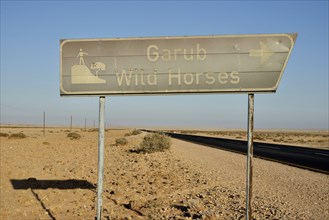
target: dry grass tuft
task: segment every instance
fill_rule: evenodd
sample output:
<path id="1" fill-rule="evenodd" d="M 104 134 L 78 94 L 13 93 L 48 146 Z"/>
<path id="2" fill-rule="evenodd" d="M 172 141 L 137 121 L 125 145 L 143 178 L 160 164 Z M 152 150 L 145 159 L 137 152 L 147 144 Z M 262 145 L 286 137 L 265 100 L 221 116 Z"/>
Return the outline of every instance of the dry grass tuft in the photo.
<path id="1" fill-rule="evenodd" d="M 165 134 L 157 133 L 153 133 L 145 136 L 141 144 L 140 143 L 140 148 L 138 151 L 138 152 L 143 153 L 147 153 L 162 152 L 166 150 L 170 149 L 171 144 L 171 140 L 170 137 L 166 136 Z"/>
<path id="2" fill-rule="evenodd" d="M 13 134 L 12 134 L 8 137 L 11 139 L 23 139 L 27 137 L 24 133 L 15 133 Z"/>
<path id="3" fill-rule="evenodd" d="M 117 146 L 118 145 L 126 145 L 128 142 L 126 138 L 119 138 L 115 140 Z"/>
<path id="4" fill-rule="evenodd" d="M 142 133 L 142 131 L 140 130 L 134 129 L 136 130 L 134 130 L 130 132 L 125 134 L 124 136 L 127 136 L 125 137 L 129 136 L 138 135 Z"/>
<path id="5" fill-rule="evenodd" d="M 77 140 L 81 138 L 81 135 L 77 133 L 73 132 L 68 134 L 67 133 L 67 137 L 68 137 L 72 140 Z"/>
<path id="6" fill-rule="evenodd" d="M 9 134 L 1 132 L 0 133 L 0 137 L 9 137 Z"/>

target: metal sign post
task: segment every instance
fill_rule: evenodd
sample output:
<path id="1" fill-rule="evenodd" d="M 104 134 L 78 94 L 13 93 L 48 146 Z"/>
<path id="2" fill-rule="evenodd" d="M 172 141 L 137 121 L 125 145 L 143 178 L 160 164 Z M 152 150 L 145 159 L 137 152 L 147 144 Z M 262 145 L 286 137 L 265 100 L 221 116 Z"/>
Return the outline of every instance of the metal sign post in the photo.
<path id="1" fill-rule="evenodd" d="M 47 113 L 43 112 L 43 136 L 45 136 L 45 132 L 46 118 L 46 114 Z"/>
<path id="2" fill-rule="evenodd" d="M 103 96 L 99 97 L 99 130 L 98 151 L 98 172 L 97 193 L 97 220 L 101 220 L 102 204 L 102 199 L 103 185 L 104 165 L 104 134 L 105 104 L 105 98 L 106 97 Z"/>
<path id="3" fill-rule="evenodd" d="M 247 162 L 247 166 L 246 187 L 246 219 L 248 220 L 252 219 L 251 198 L 252 200 L 252 184 L 253 166 L 252 162 L 253 156 L 253 140 L 254 120 L 254 94 L 248 94 L 248 124 L 247 137 L 248 141 Z"/>

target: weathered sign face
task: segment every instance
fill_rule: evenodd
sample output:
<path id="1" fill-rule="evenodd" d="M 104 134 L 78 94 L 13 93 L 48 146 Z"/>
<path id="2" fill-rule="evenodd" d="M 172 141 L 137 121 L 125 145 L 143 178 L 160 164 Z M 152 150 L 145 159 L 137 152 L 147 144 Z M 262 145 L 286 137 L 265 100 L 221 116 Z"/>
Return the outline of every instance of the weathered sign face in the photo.
<path id="1" fill-rule="evenodd" d="M 62 40 L 60 47 L 60 95 L 112 95 L 135 94 L 197 93 L 244 92 L 248 93 L 261 92 L 275 92 L 277 88 L 297 36 L 296 34 L 271 34 L 267 35 L 247 35 L 182 37 L 141 38 L 111 39 L 96 39 Z"/>

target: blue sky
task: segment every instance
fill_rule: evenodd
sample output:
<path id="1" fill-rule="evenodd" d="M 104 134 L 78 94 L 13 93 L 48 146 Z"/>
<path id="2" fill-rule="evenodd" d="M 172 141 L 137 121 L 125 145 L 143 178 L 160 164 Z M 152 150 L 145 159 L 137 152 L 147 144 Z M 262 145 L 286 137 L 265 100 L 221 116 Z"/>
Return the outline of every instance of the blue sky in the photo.
<path id="1" fill-rule="evenodd" d="M 48 125 L 69 125 L 71 114 L 73 118 L 73 124 L 83 126 L 86 118 L 88 126 L 93 126 L 93 122 L 98 120 L 98 97 L 59 97 L 59 77 L 60 39 L 81 38 L 99 38 L 161 36 L 215 35 L 234 34 L 285 33 L 298 33 L 298 37 L 277 92 L 273 94 L 255 94 L 255 129 L 328 129 L 328 1 L 148 1 L 1 1 L 1 123 L 42 124 L 44 110 Z M 247 128 L 247 94 L 213 94 L 209 95 L 132 96 L 124 96 L 106 97 L 106 123 L 111 126 L 154 127 L 185 127 L 201 129 L 214 128 Z"/>

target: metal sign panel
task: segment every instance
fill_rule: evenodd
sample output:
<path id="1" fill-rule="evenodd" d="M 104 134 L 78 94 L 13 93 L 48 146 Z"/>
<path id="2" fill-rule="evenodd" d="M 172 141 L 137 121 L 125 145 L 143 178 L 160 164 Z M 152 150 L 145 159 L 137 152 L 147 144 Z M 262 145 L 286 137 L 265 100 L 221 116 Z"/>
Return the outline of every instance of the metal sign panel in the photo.
<path id="1" fill-rule="evenodd" d="M 136 94 L 202 93 L 241 92 L 249 93 L 262 92 L 275 92 L 277 88 L 298 34 L 264 34 L 262 35 L 234 35 L 212 36 L 180 37 L 136 38 L 90 39 L 74 39 L 62 40 L 60 46 L 60 95 L 113 95 Z"/>

